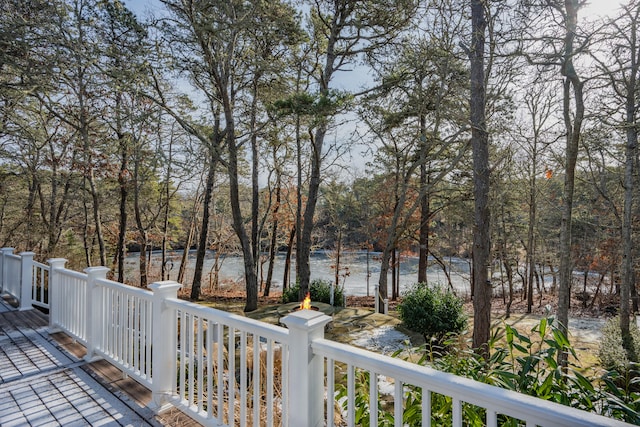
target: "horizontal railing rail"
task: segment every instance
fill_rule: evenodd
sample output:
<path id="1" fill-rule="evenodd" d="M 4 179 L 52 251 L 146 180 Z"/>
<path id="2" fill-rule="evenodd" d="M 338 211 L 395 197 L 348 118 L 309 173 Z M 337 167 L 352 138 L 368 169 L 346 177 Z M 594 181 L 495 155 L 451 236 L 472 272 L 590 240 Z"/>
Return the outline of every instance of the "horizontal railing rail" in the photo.
<path id="1" fill-rule="evenodd" d="M 166 304 L 175 314 L 179 339 L 174 352 L 177 360 L 177 385 L 174 391 L 174 404 L 200 422 L 206 423 L 213 419 L 220 425 L 250 425 L 263 426 L 284 425 L 283 420 L 287 419 L 288 385 L 288 329 L 176 299 L 167 299 Z"/>
<path id="2" fill-rule="evenodd" d="M 468 404 L 484 409 L 486 413 L 485 425 L 489 427 L 497 427 L 499 415 L 510 417 L 528 426 L 622 426 L 627 424 L 601 416 L 469 379 L 438 371 L 431 368 L 324 339 L 317 339 L 312 342 L 312 349 L 315 354 L 324 358 L 327 372 L 327 396 L 336 396 L 336 385 L 346 380 L 346 424 L 350 426 L 355 425 L 357 382 L 362 376 L 357 375 L 357 370 L 368 377 L 369 385 L 366 400 L 370 406 L 369 411 L 371 415 L 370 426 L 378 426 L 378 418 L 374 415 L 383 409 L 376 404 L 384 394 L 385 405 L 393 404 L 393 415 L 396 426 L 401 426 L 406 406 L 407 387 L 420 388 L 421 394 L 420 410 L 422 426 L 432 426 L 432 410 L 431 405 L 433 394 L 437 394 L 451 398 L 451 413 L 452 425 L 457 426 L 467 425 L 469 421 L 464 419 L 463 405 Z M 333 413 L 334 408 L 344 403 L 328 398 L 327 405 L 327 413 Z M 326 426 L 335 426 L 332 416 L 326 419 Z"/>

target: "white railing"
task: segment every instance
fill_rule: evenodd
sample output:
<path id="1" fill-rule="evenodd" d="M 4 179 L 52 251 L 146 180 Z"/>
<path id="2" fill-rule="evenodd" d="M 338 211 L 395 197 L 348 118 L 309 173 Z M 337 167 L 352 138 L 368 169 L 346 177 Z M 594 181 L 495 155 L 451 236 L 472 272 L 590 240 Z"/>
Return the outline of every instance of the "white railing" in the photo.
<path id="1" fill-rule="evenodd" d="M 89 310 L 93 319 L 88 323 L 93 327 L 91 343 L 95 343 L 95 348 L 88 348 L 88 352 L 108 359 L 126 373 L 136 378 L 145 385 L 149 386 L 152 382 L 152 343 L 153 331 L 152 314 L 153 292 L 124 285 L 120 283 L 101 278 L 95 281 Z"/>
<path id="2" fill-rule="evenodd" d="M 623 426 L 628 424 L 396 359 L 324 339 L 324 328 L 332 319 L 317 311 L 301 310 L 285 316 L 281 321 L 287 329 L 176 299 L 179 283 L 168 281 L 151 284 L 149 291 L 106 280 L 107 267 L 91 267 L 81 273 L 65 269 L 65 259 L 50 259 L 47 266 L 33 262 L 33 253 L 23 253 L 18 256 L 2 249 L 0 253 L 0 275 L 3 292 L 15 289 L 12 278 L 16 273 L 16 257 L 20 258 L 20 278 L 29 278 L 28 299 L 40 304 L 43 276 L 47 278 L 49 316 L 51 330 L 63 330 L 87 347 L 86 360 L 105 358 L 152 391 L 151 409 L 159 412 L 173 405 L 204 425 L 239 426 L 283 426 L 288 427 L 356 425 L 356 414 L 366 410 L 370 415 L 369 426 L 377 426 L 382 418 L 392 418 L 395 426 L 409 425 L 403 418 L 419 415 L 415 425 L 441 425 L 442 419 L 436 419 L 431 403 L 439 399 L 449 399 L 451 409 L 445 416 L 448 424 L 458 427 L 469 424 L 464 411 L 472 404 L 485 413 L 483 425 L 496 427 L 505 416 L 519 420 L 519 426 Z"/>
<path id="3" fill-rule="evenodd" d="M 87 274 L 65 269 L 52 269 L 51 282 L 49 287 L 51 291 L 52 300 L 50 304 L 50 325 L 65 332 L 79 342 L 86 346 L 88 344 L 87 335 L 87 327 L 88 321 L 87 314 Z"/>
<path id="4" fill-rule="evenodd" d="M 33 272 L 33 258 L 35 254 L 32 252 L 23 252 L 19 254 L 13 254 L 14 248 L 0 248 L 0 294 L 7 294 L 14 298 L 18 301 L 18 308 L 21 310 L 27 310 L 32 308 L 32 296 L 33 282 L 32 278 Z"/>
<path id="5" fill-rule="evenodd" d="M 288 348 L 289 334 L 287 329 L 176 299 L 166 300 L 167 307 L 176 315 L 178 339 L 174 350 L 178 381 L 173 393 L 173 404 L 183 410 L 191 413 L 193 417 L 205 425 L 213 419 L 219 425 L 258 425 L 262 426 L 287 425 L 282 421 L 287 418 L 288 386 L 288 358 L 283 356 L 289 354 Z"/>
<path id="6" fill-rule="evenodd" d="M 32 282 L 31 305 L 49 310 L 49 295 L 48 291 L 49 275 L 49 265 L 34 261 L 33 261 L 32 276 Z"/>
<path id="7" fill-rule="evenodd" d="M 402 426 L 406 408 L 407 396 L 419 392 L 418 414 L 421 426 L 431 426 L 433 414 L 431 404 L 435 394 L 451 399 L 451 410 L 445 417 L 450 416 L 449 424 L 456 426 L 467 425 L 463 416 L 463 405 L 473 405 L 486 411 L 484 426 L 498 427 L 498 416 L 502 415 L 519 421 L 517 425 L 536 426 L 590 426 L 621 425 L 625 424 L 583 411 L 510 391 L 401 360 L 381 355 L 324 339 L 317 339 L 312 344 L 313 353 L 323 357 L 326 363 L 327 379 L 327 396 L 336 396 L 337 381 L 346 377 L 346 384 L 339 385 L 347 389 L 346 425 L 355 425 L 355 413 L 359 409 L 356 404 L 356 388 L 368 382 L 364 392 L 369 406 L 370 426 L 378 426 L 382 411 L 378 403 L 383 399 L 387 412 L 393 414 L 396 426 Z M 326 403 L 328 412 L 340 403 L 329 398 Z M 335 426 L 333 418 L 326 420 L 326 426 Z M 434 425 L 441 425 L 443 420 L 434 417 Z"/>
<path id="8" fill-rule="evenodd" d="M 10 253 L 5 253 L 4 256 L 3 277 L 4 291 L 10 295 L 18 299 L 20 298 L 21 286 L 21 280 L 11 280 L 12 277 L 21 278 L 21 257 L 18 255 Z"/>

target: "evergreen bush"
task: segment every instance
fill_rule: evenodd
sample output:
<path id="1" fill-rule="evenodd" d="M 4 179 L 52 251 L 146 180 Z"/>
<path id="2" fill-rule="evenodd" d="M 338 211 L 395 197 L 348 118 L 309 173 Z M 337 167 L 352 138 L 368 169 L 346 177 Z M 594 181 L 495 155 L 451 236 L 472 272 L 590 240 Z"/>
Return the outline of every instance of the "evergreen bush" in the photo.
<path id="1" fill-rule="evenodd" d="M 604 369 L 608 371 L 615 371 L 624 375 L 628 373 L 633 364 L 640 362 L 639 358 L 640 352 L 640 330 L 634 322 L 630 323 L 631 345 L 631 350 L 628 354 L 623 347 L 619 315 L 608 320 L 603 327 L 601 332 L 602 336 L 598 351 L 598 356 Z"/>
<path id="2" fill-rule="evenodd" d="M 331 282 L 320 279 L 315 279 L 310 284 L 309 292 L 310 292 L 311 301 L 320 302 L 330 304 L 331 299 Z M 299 299 L 300 286 L 297 282 L 295 285 L 283 291 L 282 299 L 284 303 L 297 302 Z M 334 306 L 340 307 L 344 306 L 344 291 L 342 287 L 339 286 L 334 288 Z"/>
<path id="3" fill-rule="evenodd" d="M 451 343 L 450 352 L 438 354 L 428 351 L 429 342 L 421 350 L 422 357 L 417 363 L 439 370 L 579 409 L 595 413 L 636 425 L 640 425 L 640 394 L 619 385 L 621 377 L 614 371 L 608 372 L 601 378 L 586 375 L 569 340 L 555 324 L 553 318 L 544 318 L 528 332 L 522 333 L 506 323 L 503 330 L 495 330 L 489 343 L 491 357 L 487 360 L 471 349 Z M 369 372 L 356 369 L 355 398 L 357 410 L 354 416 L 357 425 L 370 425 L 372 404 L 369 386 Z M 405 403 L 401 425 L 420 426 L 423 396 L 423 388 L 405 383 L 403 397 Z M 453 421 L 453 403 L 451 397 L 431 392 L 430 397 L 431 418 L 439 425 L 451 425 Z M 462 409 L 463 426 L 485 426 L 486 410 L 473 405 L 463 404 Z M 395 426 L 393 406 L 388 407 L 385 394 L 378 393 L 378 426 Z M 556 359 L 559 352 L 568 352 L 576 363 L 570 363 L 566 371 L 556 364 Z M 518 427 L 522 425 L 521 421 L 499 414 L 497 425 Z M 347 409 L 347 387 L 339 384 L 336 397 L 342 402 L 343 410 Z M 406 350 L 396 352 L 395 356 L 416 361 Z"/>
<path id="4" fill-rule="evenodd" d="M 439 286 L 430 287 L 425 283 L 417 283 L 404 293 L 402 300 L 397 308 L 401 319 L 408 329 L 422 334 L 427 342 L 434 340 L 438 343 L 442 343 L 446 336 L 450 334 L 457 334 L 463 331 L 467 324 L 467 318 L 463 308 L 463 301 L 451 292 Z"/>

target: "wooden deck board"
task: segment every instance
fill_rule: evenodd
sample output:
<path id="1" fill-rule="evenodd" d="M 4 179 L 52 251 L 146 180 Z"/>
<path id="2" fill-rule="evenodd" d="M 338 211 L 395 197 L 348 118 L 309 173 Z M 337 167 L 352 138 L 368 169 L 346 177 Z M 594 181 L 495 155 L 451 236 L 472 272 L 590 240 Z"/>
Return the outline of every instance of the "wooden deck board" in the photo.
<path id="1" fill-rule="evenodd" d="M 17 332 L 21 329 L 39 329 L 48 326 L 48 319 L 44 314 L 36 310 L 29 310 L 25 311 L 9 311 L 0 313 L 0 328 L 6 333 Z"/>
<path id="2" fill-rule="evenodd" d="M 133 379 L 125 375 L 115 366 L 104 360 L 99 360 L 85 365 L 80 368 L 87 373 L 113 394 L 117 396 L 126 396 L 127 400 L 131 401 L 130 406 L 134 404 L 144 408 L 151 400 L 151 391 Z M 19 311 L 5 306 L 9 311 L 0 311 L 0 339 L 4 335 L 9 335 L 26 330 L 38 331 L 43 336 L 42 329 L 48 327 L 48 315 L 36 309 L 31 310 Z M 167 426 L 174 426 L 197 427 L 202 425 L 177 409 L 173 408 L 155 417 L 157 421 Z M 79 359 L 83 358 L 86 353 L 85 347 L 64 333 L 58 332 L 48 334 L 58 346 Z"/>
<path id="3" fill-rule="evenodd" d="M 115 395 L 123 394 L 140 406 L 145 407 L 151 400 L 151 391 L 136 381 L 132 378 L 127 376 L 118 368 L 105 360 L 99 360 L 83 366 L 83 370 L 94 378 Z M 202 425 L 197 422 L 176 408 L 172 408 L 155 417 L 164 425 L 180 427 L 198 427 Z M 86 353 L 85 347 L 65 334 L 63 333 L 55 333 L 51 335 L 61 347 L 78 358 L 82 358 Z"/>

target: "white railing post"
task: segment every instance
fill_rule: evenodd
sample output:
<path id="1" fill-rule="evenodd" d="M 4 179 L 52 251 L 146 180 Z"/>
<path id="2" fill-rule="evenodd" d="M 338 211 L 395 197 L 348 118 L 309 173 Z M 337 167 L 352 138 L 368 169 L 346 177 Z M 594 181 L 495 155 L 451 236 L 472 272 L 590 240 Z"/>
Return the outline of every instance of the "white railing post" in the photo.
<path id="1" fill-rule="evenodd" d="M 20 278 L 21 282 L 20 286 L 19 305 L 19 311 L 32 309 L 33 279 L 33 261 L 35 254 L 34 252 L 20 252 L 21 260 L 21 269 Z"/>
<path id="2" fill-rule="evenodd" d="M 101 266 L 89 267 L 84 270 L 87 275 L 87 293 L 85 321 L 86 321 L 86 354 L 84 359 L 89 362 L 97 360 L 95 352 L 102 341 L 101 330 L 101 325 L 104 320 L 103 312 L 104 306 L 102 289 L 95 284 L 98 279 L 106 279 L 109 268 Z"/>
<path id="3" fill-rule="evenodd" d="M 64 269 L 67 260 L 63 258 L 54 258 L 47 261 L 50 267 L 48 288 L 49 292 L 49 326 L 52 331 L 55 330 L 58 323 L 59 309 L 59 301 L 62 296 L 59 293 L 59 274 L 57 270 Z"/>
<path id="4" fill-rule="evenodd" d="M 286 316 L 280 321 L 288 327 L 290 334 L 289 363 L 290 370 L 288 376 L 290 382 L 288 386 L 290 391 L 289 406 L 289 425 L 299 427 L 318 427 L 324 425 L 324 373 L 323 358 L 312 353 L 311 342 L 315 339 L 324 337 L 324 327 L 332 318 L 318 311 L 310 310 L 300 310 Z"/>
<path id="5" fill-rule="evenodd" d="M 176 318 L 175 310 L 166 306 L 165 300 L 171 298 L 177 298 L 177 293 L 182 285 L 174 281 L 162 281 L 153 283 L 148 286 L 153 292 L 152 315 L 152 338 L 151 383 L 152 398 L 148 406 L 157 414 L 171 407 L 170 400 L 176 388 L 177 362 L 176 354 L 177 342 Z"/>
<path id="6" fill-rule="evenodd" d="M 2 268 L 0 278 L 1 283 L 0 284 L 0 293 L 3 293 L 5 291 L 7 280 L 7 268 L 6 255 L 10 255 L 13 254 L 14 248 L 9 247 L 5 247 L 0 249 L 0 253 L 1 261 Z"/>

